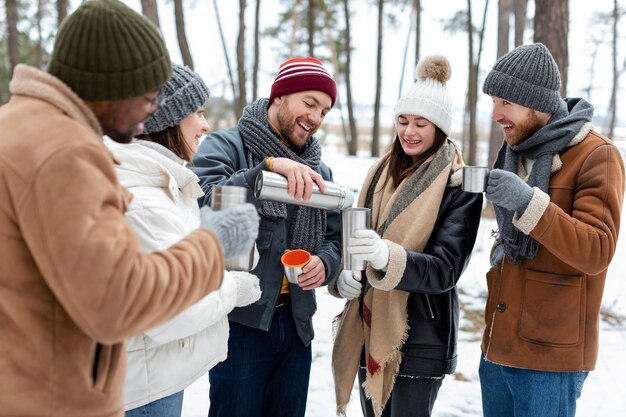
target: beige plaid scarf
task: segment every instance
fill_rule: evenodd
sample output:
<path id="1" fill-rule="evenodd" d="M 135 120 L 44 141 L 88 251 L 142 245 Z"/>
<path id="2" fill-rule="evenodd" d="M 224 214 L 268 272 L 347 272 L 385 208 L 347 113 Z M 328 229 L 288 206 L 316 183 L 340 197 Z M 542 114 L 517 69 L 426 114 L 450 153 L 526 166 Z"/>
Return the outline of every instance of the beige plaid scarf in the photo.
<path id="1" fill-rule="evenodd" d="M 420 252 L 427 243 L 435 223 L 445 188 L 450 183 L 460 184 L 460 169 L 463 164 L 459 150 L 449 141 L 435 155 L 395 189 L 390 181 L 384 186 L 387 170 L 379 161 L 369 172 L 359 198 L 359 207 L 368 206 L 372 209 L 372 227 L 386 239 L 390 249 L 389 265 L 386 272 L 374 270 L 369 266 L 366 272 L 368 282 L 359 315 L 359 298 L 346 302 L 333 348 L 332 363 L 338 414 L 344 415 L 360 362 L 361 354 L 364 348 L 367 371 L 366 381 L 363 385 L 366 396 L 371 400 L 376 416 L 380 416 L 391 394 L 401 361 L 401 349 L 406 339 L 408 330 L 407 317 L 408 292 L 393 289 L 401 279 L 406 265 L 406 249 Z"/>

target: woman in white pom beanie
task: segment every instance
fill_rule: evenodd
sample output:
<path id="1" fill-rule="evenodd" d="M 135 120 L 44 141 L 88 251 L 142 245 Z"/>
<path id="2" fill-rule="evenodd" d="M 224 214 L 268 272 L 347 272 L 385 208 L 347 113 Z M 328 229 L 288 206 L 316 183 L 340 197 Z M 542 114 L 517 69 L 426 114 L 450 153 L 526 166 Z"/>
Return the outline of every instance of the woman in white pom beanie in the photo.
<path id="1" fill-rule="evenodd" d="M 134 196 L 124 216 L 137 236 L 143 252 L 151 252 L 166 249 L 200 226 L 200 213 L 196 199 L 204 194 L 198 184 L 199 178 L 185 166 L 196 152 L 199 139 L 210 130 L 204 115 L 204 106 L 209 97 L 209 90 L 199 75 L 186 67 L 174 64 L 172 76 L 158 92 L 159 110 L 146 120 L 143 135 L 129 144 L 119 144 L 105 139 L 106 144 L 119 163 L 115 168 L 120 181 Z M 227 356 L 229 329 L 227 315 L 234 307 L 247 305 L 257 300 L 261 294 L 258 278 L 246 272 L 225 272 L 222 286 L 171 320 L 128 340 L 127 374 L 125 384 L 125 417 L 181 416 L 184 389 Z"/>
<path id="2" fill-rule="evenodd" d="M 450 64 L 444 56 L 431 56 L 421 61 L 416 70 L 417 81 L 398 101 L 395 107 L 396 136 L 386 154 L 370 169 L 361 191 L 358 206 L 371 208 L 372 230 L 357 231 L 348 241 L 348 250 L 356 259 L 368 262 L 364 273 L 344 270 L 328 288 L 331 292 L 348 300 L 345 307 L 333 350 L 333 372 L 335 380 L 338 412 L 345 412 L 355 377 L 358 372 L 362 410 L 365 416 L 416 417 L 429 416 L 444 376 L 455 371 L 459 309 L 456 284 L 468 261 L 476 238 L 482 204 L 482 194 L 472 194 L 461 191 L 462 155 L 453 142 L 448 139 L 451 127 L 451 100 L 445 84 L 450 76 Z"/>

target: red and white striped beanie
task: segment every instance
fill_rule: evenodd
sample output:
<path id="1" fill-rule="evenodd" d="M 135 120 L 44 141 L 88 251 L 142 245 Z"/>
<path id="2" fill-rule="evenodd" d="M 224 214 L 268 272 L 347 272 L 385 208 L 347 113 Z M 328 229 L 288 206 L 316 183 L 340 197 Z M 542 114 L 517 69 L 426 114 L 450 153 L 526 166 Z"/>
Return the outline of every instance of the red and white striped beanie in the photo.
<path id="1" fill-rule="evenodd" d="M 315 90 L 323 92 L 329 95 L 333 106 L 336 99 L 336 84 L 329 73 L 318 59 L 309 57 L 305 58 L 293 58 L 286 61 L 280 65 L 278 73 L 272 85 L 269 100 L 269 106 L 273 102 L 274 98 L 280 96 L 303 91 Z"/>

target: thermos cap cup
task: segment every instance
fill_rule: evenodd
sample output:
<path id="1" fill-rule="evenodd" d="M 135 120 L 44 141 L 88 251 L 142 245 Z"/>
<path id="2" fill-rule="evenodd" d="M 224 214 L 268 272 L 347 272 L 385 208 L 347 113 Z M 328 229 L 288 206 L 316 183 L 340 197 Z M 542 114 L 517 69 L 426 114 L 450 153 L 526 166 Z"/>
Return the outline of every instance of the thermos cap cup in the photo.
<path id="1" fill-rule="evenodd" d="M 296 249 L 294 250 L 290 250 L 284 253 L 281 258 L 281 262 L 284 267 L 285 275 L 288 281 L 293 284 L 298 284 L 298 277 L 302 272 L 302 268 L 311 261 L 312 255 L 308 251 L 300 249 Z"/>

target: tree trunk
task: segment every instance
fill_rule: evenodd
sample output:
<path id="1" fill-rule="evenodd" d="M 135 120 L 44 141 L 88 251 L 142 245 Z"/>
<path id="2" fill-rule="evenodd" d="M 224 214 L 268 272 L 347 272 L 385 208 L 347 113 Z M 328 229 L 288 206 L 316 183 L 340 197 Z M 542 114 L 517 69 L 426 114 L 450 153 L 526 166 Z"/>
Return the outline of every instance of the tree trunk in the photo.
<path id="1" fill-rule="evenodd" d="M 245 14 L 246 0 L 239 0 L 239 28 L 237 40 L 237 52 L 238 74 L 238 82 L 239 92 L 237 100 L 237 120 L 241 117 L 246 101 L 246 84 L 245 61 Z"/>
<path id="2" fill-rule="evenodd" d="M 602 40 L 598 38 L 594 38 L 592 41 L 593 47 L 589 61 L 590 63 L 588 73 L 588 82 L 587 87 L 582 90 L 586 94 L 585 97 L 587 101 L 592 102 L 592 92 L 594 88 L 595 76 L 595 68 L 597 61 L 598 51 L 602 44 L 603 44 Z"/>
<path id="3" fill-rule="evenodd" d="M 474 53 L 473 30 L 471 6 L 471 0 L 467 0 L 468 14 L 467 24 L 468 40 L 468 74 L 468 99 L 467 103 L 469 119 L 468 146 L 467 160 L 469 165 L 475 165 L 475 148 L 476 126 L 476 113 L 477 91 L 476 85 L 477 83 L 477 69 L 474 62 Z"/>
<path id="4" fill-rule="evenodd" d="M 57 24 L 59 28 L 61 24 L 67 15 L 68 1 L 66 0 L 57 0 Z"/>
<path id="5" fill-rule="evenodd" d="M 509 19 L 511 12 L 511 0 L 498 0 L 498 24 L 497 47 L 497 57 L 498 59 L 504 55 L 509 51 L 509 38 L 510 26 Z M 488 166 L 492 166 L 502 143 L 502 130 L 499 124 L 492 121 L 489 144 L 489 151 Z M 517 30 L 518 21 L 516 16 L 515 25 Z M 518 0 L 513 0 L 517 2 Z"/>
<path id="6" fill-rule="evenodd" d="M 291 57 L 295 56 L 296 52 L 296 47 L 298 43 L 297 34 L 299 26 L 299 19 L 298 12 L 300 4 L 300 0 L 295 0 L 292 11 L 292 18 L 291 16 L 292 24 L 292 30 L 290 38 L 288 51 L 288 56 Z"/>
<path id="7" fill-rule="evenodd" d="M 6 0 L 5 5 L 7 28 L 7 45 L 10 69 L 10 75 L 11 79 L 15 67 L 19 62 L 19 39 L 17 27 L 18 14 L 17 1 L 15 0 Z"/>
<path id="8" fill-rule="evenodd" d="M 551 53 L 558 65 L 561 77 L 561 96 L 565 97 L 567 92 L 568 54 L 569 7 L 569 0 L 535 0 L 534 41 L 543 43 Z"/>
<path id="9" fill-rule="evenodd" d="M 261 0 L 256 0 L 255 18 L 254 39 L 254 60 L 253 65 L 252 84 L 252 88 L 253 102 L 258 98 L 258 79 L 259 61 L 260 39 L 260 14 Z"/>
<path id="10" fill-rule="evenodd" d="M 177 37 L 182 58 L 184 64 L 193 70 L 194 66 L 185 31 L 184 11 L 183 8 L 182 0 L 174 0 L 175 17 Z"/>
<path id="11" fill-rule="evenodd" d="M 416 14 L 415 19 L 415 63 L 417 64 L 420 59 L 420 50 L 421 28 L 421 0 L 414 0 L 414 6 Z"/>
<path id="12" fill-rule="evenodd" d="M 381 91 L 382 79 L 382 57 L 383 35 L 383 22 L 384 0 L 378 0 L 377 46 L 377 56 L 376 79 L 375 101 L 374 108 L 374 116 L 372 132 L 371 149 L 371 156 L 376 157 L 380 155 L 380 120 Z"/>
<path id="13" fill-rule="evenodd" d="M 316 0 L 309 0 L 308 3 L 307 21 L 308 29 L 308 54 L 311 58 L 315 56 L 314 50 L 315 44 L 314 40 L 315 36 L 316 29 L 315 31 L 316 13 Z"/>
<path id="14" fill-rule="evenodd" d="M 619 19 L 619 14 L 618 1 L 614 0 L 614 6 L 612 16 L 612 64 L 613 80 L 609 107 L 610 117 L 608 133 L 609 138 L 613 137 L 616 122 L 617 100 L 617 93 L 619 89 L 619 71 L 617 65 L 617 56 L 618 52 L 617 50 L 618 30 L 617 30 Z"/>
<path id="15" fill-rule="evenodd" d="M 485 4 L 483 12 L 481 28 L 479 33 L 478 42 L 478 53 L 473 65 L 473 70 L 470 74 L 470 87 L 472 92 L 469 96 L 470 112 L 469 110 L 470 118 L 469 153 L 469 161 L 470 165 L 477 165 L 477 145 L 478 141 L 477 124 L 477 113 L 478 91 L 478 72 L 480 65 L 482 55 L 484 36 L 486 25 L 489 0 L 485 0 Z M 472 2 L 468 0 L 468 4 Z"/>
<path id="16" fill-rule="evenodd" d="M 404 88 L 403 87 L 405 75 L 406 65 L 408 56 L 408 52 L 411 38 L 414 28 L 412 22 L 407 31 L 407 34 L 403 50 L 402 59 L 402 63 L 400 67 L 401 71 L 399 84 L 398 91 L 398 98 L 401 97 Z M 414 71 L 415 65 L 410 66 Z"/>
<path id="17" fill-rule="evenodd" d="M 216 17 L 216 19 L 220 36 L 221 42 L 226 64 L 232 92 L 233 98 L 233 102 L 235 102 L 237 98 L 233 74 L 227 47 L 226 44 L 224 32 L 222 27 L 221 20 L 218 7 L 217 6 L 217 0 L 212 0 Z M 237 114 L 235 109 L 236 116 Z"/>
<path id="18" fill-rule="evenodd" d="M 329 59 L 333 68 L 332 76 L 339 88 L 339 81 L 343 71 L 339 56 L 343 56 L 344 45 L 341 41 L 337 39 L 337 32 L 334 30 L 337 25 L 334 18 L 332 10 L 325 5 L 323 1 L 320 2 L 320 9 L 323 13 L 324 20 L 323 25 L 325 31 L 321 33 L 326 36 L 326 41 L 330 51 L 330 55 Z M 340 112 L 340 116 L 342 133 L 347 149 L 349 148 L 349 136 L 346 125 L 343 109 L 343 104 L 340 93 L 337 97 L 334 107 L 336 109 Z"/>
<path id="19" fill-rule="evenodd" d="M 142 14 L 152 22 L 158 28 L 160 28 L 160 24 L 158 12 L 158 6 L 156 0 L 141 0 Z"/>
<path id="20" fill-rule="evenodd" d="M 36 64 L 38 69 L 44 69 L 43 55 L 44 55 L 42 22 L 44 13 L 43 9 L 44 7 L 43 0 L 37 0 L 37 9 L 36 26 L 37 30 L 36 53 Z"/>
<path id="21" fill-rule="evenodd" d="M 358 133 L 354 114 L 351 81 L 351 34 L 350 21 L 351 17 L 349 7 L 349 0 L 343 0 L 345 24 L 346 29 L 345 32 L 345 75 L 344 75 L 346 86 L 346 96 L 349 124 L 350 138 L 347 145 L 349 155 L 356 155 L 358 151 Z"/>
<path id="22" fill-rule="evenodd" d="M 527 6 L 528 0 L 513 0 L 514 13 L 515 21 L 515 34 L 514 43 L 515 47 L 522 45 L 524 42 L 524 33 L 527 21 Z"/>

